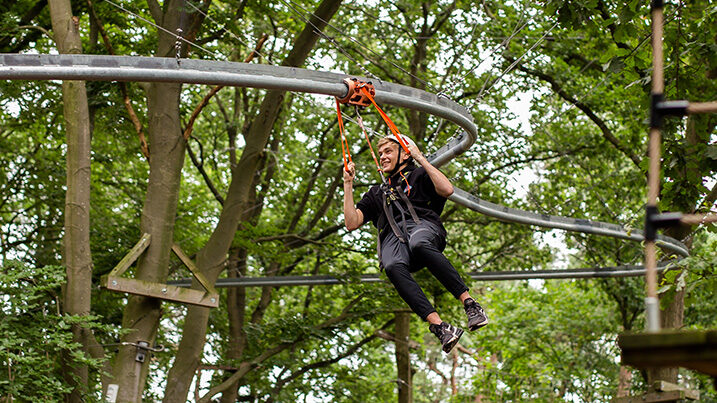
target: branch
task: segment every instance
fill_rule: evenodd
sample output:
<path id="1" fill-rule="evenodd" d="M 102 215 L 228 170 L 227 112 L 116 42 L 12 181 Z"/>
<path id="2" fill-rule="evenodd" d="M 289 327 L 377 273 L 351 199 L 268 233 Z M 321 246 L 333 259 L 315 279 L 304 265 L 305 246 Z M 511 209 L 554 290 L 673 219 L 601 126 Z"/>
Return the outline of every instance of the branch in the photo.
<path id="1" fill-rule="evenodd" d="M 456 1 L 454 1 L 440 13 L 434 21 L 430 28 L 428 32 L 428 36 L 433 37 L 448 19 L 456 7 Z"/>
<path id="2" fill-rule="evenodd" d="M 150 158 L 149 148 L 144 131 L 143 127 L 131 104 L 126 84 L 122 82 L 118 82 L 122 95 L 125 108 L 138 136 L 140 143 L 140 148 L 147 161 L 149 162 Z M 116 54 L 105 29 L 102 22 L 97 15 L 91 0 L 87 0 L 88 8 L 91 16 L 101 35 L 106 49 L 111 56 Z"/>
<path id="3" fill-rule="evenodd" d="M 37 41 L 41 34 L 42 30 L 38 29 L 16 40 L 13 47 L 9 47 L 15 36 L 6 36 L 0 37 L 0 52 L 5 53 L 21 53 L 27 46 L 31 42 Z M 40 0 L 35 2 L 35 3 L 16 23 L 21 26 L 28 25 L 40 15 L 48 5 L 47 0 Z M 46 23 L 50 24 L 49 19 Z M 54 40 L 49 34 L 50 38 Z"/>
<path id="4" fill-rule="evenodd" d="M 553 77 L 545 73 L 525 67 L 522 63 L 517 63 L 517 69 L 531 75 L 535 76 L 544 81 L 548 82 L 553 90 L 562 98 L 582 111 L 599 127 L 604 138 L 612 144 L 625 155 L 639 168 L 641 159 L 632 152 L 617 139 L 604 121 L 596 115 L 588 105 L 576 99 L 565 91 Z M 506 56 L 507 61 L 514 63 L 515 59 Z"/>
<path id="5" fill-rule="evenodd" d="M 435 361 L 428 361 L 427 364 L 428 368 L 435 373 L 442 379 L 442 383 L 446 386 L 449 382 L 448 378 L 438 369 L 435 363 Z"/>
<path id="6" fill-rule="evenodd" d="M 276 384 L 273 390 L 273 394 L 276 395 L 283 387 L 283 386 L 307 372 L 311 370 L 328 366 L 336 363 L 342 359 L 347 357 L 353 354 L 363 346 L 377 337 L 381 337 L 377 334 L 383 331 L 394 322 L 394 319 L 390 319 L 371 335 L 367 336 L 347 349 L 342 353 L 330 359 L 316 362 L 303 367 L 297 371 L 293 372 L 289 377 L 279 380 Z"/>
<path id="7" fill-rule="evenodd" d="M 206 172 L 203 167 L 202 163 L 198 161 L 191 147 L 187 147 L 187 151 L 193 164 L 197 168 L 204 180 L 206 184 L 214 196 L 217 201 L 223 206 L 224 204 L 224 199 L 216 188 Z M 192 137 L 196 140 L 201 149 L 202 145 L 196 138 Z"/>
<path id="8" fill-rule="evenodd" d="M 706 197 L 702 204 L 704 206 L 708 209 L 711 209 L 712 205 L 717 201 L 717 185 L 716 183 Z M 693 211 L 693 213 L 697 213 L 700 209 L 698 208 Z"/>
<path id="9" fill-rule="evenodd" d="M 509 167 L 521 164 L 540 161 L 544 161 L 569 155 L 582 150 L 589 148 L 588 146 L 582 146 L 574 149 L 558 152 L 556 154 L 539 157 L 536 156 L 517 160 L 508 162 L 504 164 L 498 166 L 488 171 L 480 180 L 476 181 L 475 187 L 476 187 L 488 181 L 493 173 L 497 172 Z"/>
<path id="10" fill-rule="evenodd" d="M 622 49 L 629 50 L 633 50 L 626 44 L 619 42 L 615 39 L 615 34 L 617 27 L 614 22 L 610 22 L 607 26 L 611 34 L 613 40 L 617 47 Z M 606 7 L 604 1 L 598 1 L 597 8 L 600 12 L 602 18 L 606 21 L 610 21 L 611 19 L 610 11 Z"/>
<path id="11" fill-rule="evenodd" d="M 213 32 L 206 36 L 201 39 L 197 39 L 195 43 L 202 44 L 206 44 L 213 41 L 218 40 L 222 38 L 226 32 L 230 32 L 230 28 L 228 23 L 225 23 L 223 26 L 219 27 Z M 241 21 L 244 17 L 244 11 L 247 1 L 248 0 L 242 0 L 238 7 L 233 17 L 228 20 L 233 22 L 237 21 Z M 211 1 L 206 1 L 207 4 L 211 4 Z M 203 10 L 206 12 L 208 8 Z"/>
<path id="12" fill-rule="evenodd" d="M 16 28 L 17 30 L 26 29 L 32 29 L 40 31 L 43 33 L 54 42 L 54 38 L 50 32 L 46 29 L 44 27 L 31 25 L 21 25 Z"/>
<path id="13" fill-rule="evenodd" d="M 222 383 L 210 389 L 197 403 L 206 403 L 210 402 L 211 398 L 217 394 L 222 392 L 238 381 L 249 372 L 263 362 L 275 355 L 285 350 L 297 345 L 305 339 L 309 335 L 305 333 L 296 339 L 290 342 L 281 343 L 272 348 L 267 350 L 263 353 L 250 361 L 244 362 L 240 365 L 238 371 L 233 374 Z M 318 330 L 329 328 L 349 317 L 349 312 L 365 295 L 361 294 L 346 305 L 342 311 L 338 316 L 331 318 L 320 324 L 315 328 Z"/>
<path id="14" fill-rule="evenodd" d="M 215 94 L 225 86 L 219 85 L 211 89 L 210 91 L 195 108 L 189 120 L 183 135 L 186 142 L 188 140 L 192 133 L 195 122 L 201 112 Z M 248 63 L 252 61 L 254 57 L 258 54 L 268 37 L 267 33 L 263 35 L 259 40 L 254 50 L 244 59 L 244 63 Z"/>
<path id="15" fill-rule="evenodd" d="M 217 85 L 210 90 L 208 94 L 204 96 L 204 97 L 200 102 L 195 108 L 188 122 L 183 134 L 184 140 L 187 141 L 190 137 L 192 133 L 195 121 L 203 109 L 207 106 L 210 99 L 220 90 L 225 87 L 222 85 Z"/>

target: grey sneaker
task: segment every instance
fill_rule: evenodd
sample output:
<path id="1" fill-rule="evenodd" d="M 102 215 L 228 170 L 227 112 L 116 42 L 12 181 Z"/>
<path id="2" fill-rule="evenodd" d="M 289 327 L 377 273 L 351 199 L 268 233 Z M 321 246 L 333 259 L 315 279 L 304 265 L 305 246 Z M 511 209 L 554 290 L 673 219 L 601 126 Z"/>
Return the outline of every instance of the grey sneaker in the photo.
<path id="1" fill-rule="evenodd" d="M 455 346 L 464 332 L 462 329 L 453 326 L 443 321 L 440 325 L 431 324 L 429 327 L 430 331 L 436 335 L 442 344 L 442 348 L 445 353 L 449 353 Z"/>
<path id="2" fill-rule="evenodd" d="M 464 303 L 464 308 L 466 312 L 468 319 L 468 326 L 469 330 L 474 331 L 488 324 L 488 319 L 482 307 L 471 298 L 467 298 Z"/>

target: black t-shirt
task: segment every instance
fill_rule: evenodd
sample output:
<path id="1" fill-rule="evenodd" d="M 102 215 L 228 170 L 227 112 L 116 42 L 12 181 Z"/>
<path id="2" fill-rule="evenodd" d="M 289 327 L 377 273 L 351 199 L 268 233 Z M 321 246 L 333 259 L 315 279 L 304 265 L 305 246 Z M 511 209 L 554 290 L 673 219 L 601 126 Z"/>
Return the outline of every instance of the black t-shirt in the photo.
<path id="1" fill-rule="evenodd" d="M 440 227 L 445 237 L 446 232 L 440 220 L 441 215 L 447 199 L 437 194 L 435 187 L 429 176 L 423 167 L 408 166 L 402 170 L 404 178 L 398 172 L 386 180 L 389 187 L 393 186 L 398 188 L 406 194 L 414 208 L 418 217 L 435 223 Z M 374 185 L 366 192 L 357 204 L 357 209 L 362 211 L 364 218 L 363 223 L 371 221 L 376 228 L 379 224 L 379 218 L 384 215 L 382 191 L 380 185 Z M 392 212 L 397 223 L 401 223 L 402 217 L 400 210 L 393 205 L 397 202 L 401 203 L 406 219 L 412 219 L 403 201 L 397 200 L 390 203 L 388 210 Z M 384 218 L 381 222 L 382 226 L 379 230 L 382 239 L 390 230 L 389 222 Z"/>

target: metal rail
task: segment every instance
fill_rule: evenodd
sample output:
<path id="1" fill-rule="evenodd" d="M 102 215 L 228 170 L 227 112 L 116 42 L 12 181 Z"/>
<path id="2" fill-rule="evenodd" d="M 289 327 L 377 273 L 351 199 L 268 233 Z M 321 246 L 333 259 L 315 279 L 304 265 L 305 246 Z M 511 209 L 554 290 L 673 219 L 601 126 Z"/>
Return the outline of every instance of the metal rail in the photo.
<path id="1" fill-rule="evenodd" d="M 342 97 L 346 95 L 348 88 L 342 81 L 347 76 L 342 74 L 279 66 L 219 61 L 149 57 L 94 55 L 0 54 L 0 79 L 19 80 L 70 80 L 103 81 L 170 82 L 246 87 L 311 93 Z M 469 148 L 477 138 L 477 131 L 470 113 L 462 106 L 452 101 L 418 89 L 402 85 L 373 80 L 377 102 L 411 109 L 447 119 L 461 127 L 467 133 L 453 146 L 461 149 L 441 154 L 435 162 L 440 165 L 449 154 L 459 154 Z M 372 81 L 366 77 L 361 80 Z"/>
<path id="2" fill-rule="evenodd" d="M 167 82 L 235 86 L 303 92 L 342 97 L 346 95 L 347 88 L 343 81 L 346 75 L 335 73 L 280 66 L 204 60 L 127 56 L 85 55 L 56 55 L 0 54 L 0 79 L 17 80 L 67 80 Z M 380 81 L 374 81 L 377 102 L 415 110 L 448 120 L 463 129 L 462 133 L 452 138 L 442 147 L 427 158 L 436 166 L 443 165 L 472 146 L 477 137 L 477 129 L 469 112 L 460 105 L 448 99 L 411 87 Z M 488 202 L 459 189 L 449 199 L 476 211 L 509 222 L 595 234 L 636 241 L 644 240 L 641 229 L 628 230 L 621 226 L 588 220 L 536 214 Z M 662 236 L 658 241 L 662 247 L 681 256 L 688 256 L 687 248 L 677 240 Z M 363 76 L 362 80 L 373 81 Z"/>
<path id="3" fill-rule="evenodd" d="M 639 228 L 627 229 L 620 225 L 588 220 L 541 214 L 512 208 L 486 201 L 455 187 L 454 192 L 448 199 L 480 213 L 505 221 L 530 225 L 605 236 L 641 242 L 644 238 L 643 230 Z M 689 256 L 688 248 L 682 243 L 672 238 L 659 235 L 657 242 L 664 249 L 683 257 Z"/>
<path id="4" fill-rule="evenodd" d="M 568 269 L 562 270 L 535 270 L 513 271 L 475 272 L 468 273 L 469 277 L 477 281 L 507 281 L 537 279 L 566 279 L 589 278 L 636 277 L 645 275 L 644 266 L 630 265 L 612 267 Z M 257 277 L 225 278 L 218 279 L 215 288 L 243 287 L 284 286 L 304 286 L 348 284 L 356 282 L 367 283 L 387 282 L 378 274 L 365 274 L 357 277 L 345 277 L 326 275 L 298 276 L 279 276 Z M 182 287 L 190 287 L 193 282 L 190 278 L 169 281 L 167 284 Z M 662 271 L 668 269 L 668 264 L 662 264 L 658 270 Z"/>

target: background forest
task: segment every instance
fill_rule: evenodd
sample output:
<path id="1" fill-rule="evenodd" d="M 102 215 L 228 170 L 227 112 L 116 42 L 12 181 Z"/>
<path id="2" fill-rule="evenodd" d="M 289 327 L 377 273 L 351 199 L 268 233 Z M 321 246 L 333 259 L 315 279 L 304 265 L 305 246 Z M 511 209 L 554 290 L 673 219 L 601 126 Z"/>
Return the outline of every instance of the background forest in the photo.
<path id="1" fill-rule="evenodd" d="M 649 374 L 620 365 L 619 332 L 644 329 L 644 278 L 469 282 L 491 319 L 490 326 L 462 337 L 460 349 L 446 356 L 424 322 L 410 314 L 389 283 L 359 283 L 359 274 L 380 273 L 375 255 L 375 231 L 367 226 L 348 234 L 343 226 L 340 140 L 332 98 L 271 90 L 157 83 L 1 81 L 0 98 L 0 399 L 4 401 L 98 401 L 109 384 L 119 385 L 118 401 L 382 402 L 395 400 L 403 383 L 397 376 L 397 348 L 410 350 L 413 402 L 561 401 L 594 402 L 646 391 L 652 379 L 668 379 L 701 392 L 703 400 L 717 400 L 717 393 L 710 377 L 686 370 Z M 0 5 L 0 53 L 72 53 L 174 57 L 256 63 L 329 71 L 398 83 L 445 95 L 470 110 L 480 133 L 475 146 L 442 168 L 454 185 L 488 201 L 535 212 L 643 227 L 647 167 L 646 142 L 652 73 L 649 4 L 645 1 L 511 1 L 171 0 L 4 0 Z M 501 222 L 448 201 L 443 218 L 450 237 L 446 253 L 461 273 L 641 265 L 644 257 L 639 243 Z M 100 290 L 99 283 L 145 233 L 153 235 L 148 249 L 126 276 L 157 282 L 188 277 L 189 273 L 169 250 L 173 242 L 180 246 L 213 284 L 218 278 L 328 274 L 345 280 L 336 286 L 222 288 L 219 308 L 209 309 Z M 713 1 L 669 1 L 665 8 L 665 98 L 703 102 L 717 100 L 717 5 Z M 666 211 L 714 212 L 717 195 L 717 115 L 666 120 L 659 208 Z M 663 322 L 668 327 L 717 328 L 717 233 L 714 226 L 692 226 L 667 232 L 689 246 L 691 254 L 660 279 Z M 385 112 L 430 155 L 460 131 L 437 117 L 388 106 Z M 347 130 L 358 172 L 356 198 L 379 180 L 352 111 L 346 110 Z M 416 275 L 444 317 L 461 324 L 464 312 L 425 270 Z M 374 142 L 389 131 L 373 109 L 362 112 Z M 166 347 L 137 364 L 137 340 Z"/>

